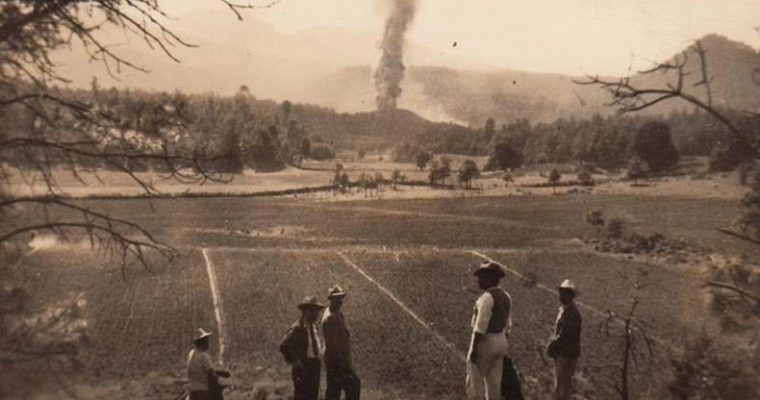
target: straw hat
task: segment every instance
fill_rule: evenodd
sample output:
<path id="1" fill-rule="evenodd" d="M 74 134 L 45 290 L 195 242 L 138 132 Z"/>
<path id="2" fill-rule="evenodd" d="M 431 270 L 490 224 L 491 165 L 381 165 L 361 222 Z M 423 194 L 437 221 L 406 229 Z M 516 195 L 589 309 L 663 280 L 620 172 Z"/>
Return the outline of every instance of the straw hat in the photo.
<path id="1" fill-rule="evenodd" d="M 193 341 L 196 342 L 200 340 L 208 337 L 212 335 L 214 333 L 206 331 L 202 328 L 198 328 L 194 337 Z"/>
<path id="2" fill-rule="evenodd" d="M 480 264 L 478 268 L 472 273 L 477 276 L 486 273 L 494 274 L 498 279 L 505 278 L 506 274 L 503 267 L 497 263 L 491 261 L 487 261 Z"/>
<path id="3" fill-rule="evenodd" d="M 577 289 L 575 283 L 569 279 L 566 279 L 559 285 L 559 289 L 565 289 L 570 290 L 577 293 Z"/>
<path id="4" fill-rule="evenodd" d="M 326 307 L 318 301 L 316 297 L 317 296 L 308 296 L 304 298 L 300 304 L 298 304 L 298 308 L 302 310 L 309 308 L 316 308 L 321 309 Z"/>
<path id="5" fill-rule="evenodd" d="M 345 297 L 348 294 L 338 285 L 333 285 L 328 291 L 328 295 L 327 297 L 328 299 Z"/>

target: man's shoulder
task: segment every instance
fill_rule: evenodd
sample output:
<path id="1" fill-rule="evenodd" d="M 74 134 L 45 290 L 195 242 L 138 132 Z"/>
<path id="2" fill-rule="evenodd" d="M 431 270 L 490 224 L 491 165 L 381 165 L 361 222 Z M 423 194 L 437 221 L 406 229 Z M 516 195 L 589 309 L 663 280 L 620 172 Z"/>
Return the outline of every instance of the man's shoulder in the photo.
<path id="1" fill-rule="evenodd" d="M 565 309 L 565 313 L 568 317 L 572 318 L 581 319 L 581 314 L 576 304 L 574 303 L 573 303 Z"/>
<path id="2" fill-rule="evenodd" d="M 329 320 L 331 320 L 335 318 L 335 316 L 328 307 L 324 312 L 321 319 L 322 319 L 323 322 Z"/>
<path id="3" fill-rule="evenodd" d="M 484 294 L 488 294 L 493 297 L 494 296 L 503 296 L 507 298 L 511 297 L 509 293 L 504 289 L 500 287 L 493 287 L 484 292 Z"/>
<path id="4" fill-rule="evenodd" d="M 211 363 L 211 358 L 208 352 L 204 351 L 201 351 L 197 349 L 191 349 L 188 355 L 188 362 L 194 365 L 206 365 Z"/>
<path id="5" fill-rule="evenodd" d="M 291 324 L 288 330 L 288 332 L 296 332 L 305 329 L 301 320 L 297 320 Z"/>
<path id="6" fill-rule="evenodd" d="M 480 295 L 476 301 L 476 304 L 480 305 L 488 303 L 488 304 L 492 304 L 494 300 L 494 298 L 492 294 L 487 290 Z"/>

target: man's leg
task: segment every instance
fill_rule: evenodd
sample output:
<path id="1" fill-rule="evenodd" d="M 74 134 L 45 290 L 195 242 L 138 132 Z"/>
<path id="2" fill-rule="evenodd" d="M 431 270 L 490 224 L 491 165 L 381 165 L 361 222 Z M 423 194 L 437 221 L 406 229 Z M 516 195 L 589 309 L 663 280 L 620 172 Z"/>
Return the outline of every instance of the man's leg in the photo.
<path id="1" fill-rule="evenodd" d="M 568 399 L 572 398 L 575 393 L 574 389 L 573 380 L 575 374 L 578 358 L 567 358 L 568 363 L 567 368 L 566 384 L 567 390 L 566 395 Z"/>
<path id="2" fill-rule="evenodd" d="M 292 375 L 293 387 L 294 389 L 293 400 L 306 400 L 306 397 L 304 389 L 303 380 L 303 374 L 304 374 L 303 370 L 297 372 L 293 369 Z"/>
<path id="3" fill-rule="evenodd" d="M 341 395 L 342 389 L 340 370 L 334 366 L 328 364 L 326 367 L 326 381 L 325 400 L 339 400 Z"/>
<path id="4" fill-rule="evenodd" d="M 294 386 L 294 400 L 318 400 L 320 380 L 321 364 L 319 360 L 311 359 L 303 361 L 303 367 L 297 374 L 294 370 L 293 376 Z"/>
<path id="5" fill-rule="evenodd" d="M 320 377 L 321 369 L 321 364 L 320 360 L 316 359 L 308 359 L 305 365 L 306 378 L 305 380 L 307 384 L 306 387 L 306 400 L 318 400 L 319 396 Z"/>
<path id="6" fill-rule="evenodd" d="M 348 378 L 344 384 L 344 388 L 346 395 L 346 400 L 359 400 L 361 391 L 361 381 L 357 375 L 352 371 L 348 376 Z"/>
<path id="7" fill-rule="evenodd" d="M 557 400 L 568 400 L 572 395 L 572 379 L 574 374 L 575 364 L 577 360 L 561 356 L 557 356 L 555 359 L 555 395 Z"/>
<path id="8" fill-rule="evenodd" d="M 486 400 L 501 400 L 501 389 L 503 369 L 503 356 L 499 355 L 492 358 L 488 366 L 487 372 L 484 371 L 486 383 Z"/>
<path id="9" fill-rule="evenodd" d="M 208 391 L 191 391 L 189 398 L 189 400 L 209 400 L 210 396 Z"/>
<path id="10" fill-rule="evenodd" d="M 467 400 L 480 400 L 483 398 L 484 386 L 484 381 L 479 369 L 477 365 L 468 360 L 466 365 L 467 371 L 466 381 L 467 395 Z"/>

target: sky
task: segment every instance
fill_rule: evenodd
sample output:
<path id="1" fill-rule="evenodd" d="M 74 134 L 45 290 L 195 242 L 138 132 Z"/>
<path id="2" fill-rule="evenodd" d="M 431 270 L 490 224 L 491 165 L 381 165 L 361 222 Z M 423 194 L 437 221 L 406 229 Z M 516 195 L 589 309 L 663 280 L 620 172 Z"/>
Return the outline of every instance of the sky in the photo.
<path id="1" fill-rule="evenodd" d="M 709 33 L 717 33 L 760 49 L 760 0 L 417 0 L 418 10 L 406 40 L 495 67 L 547 73 L 621 75 L 649 66 L 651 62 L 666 59 L 688 46 L 692 41 Z M 249 14 L 265 21 L 281 31 L 295 33 L 317 27 L 339 27 L 374 31 L 380 36 L 390 0 L 283 0 L 271 8 L 254 10 Z M 159 0 L 169 11 L 178 14 L 196 8 L 225 7 L 215 0 Z M 242 3 L 267 4 L 269 0 L 237 0 Z"/>

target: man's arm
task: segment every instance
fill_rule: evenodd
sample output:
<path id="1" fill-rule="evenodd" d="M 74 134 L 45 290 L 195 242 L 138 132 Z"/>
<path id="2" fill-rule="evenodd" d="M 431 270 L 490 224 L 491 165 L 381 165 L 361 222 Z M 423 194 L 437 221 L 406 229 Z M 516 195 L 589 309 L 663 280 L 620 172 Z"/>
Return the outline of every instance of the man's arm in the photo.
<path id="1" fill-rule="evenodd" d="M 283 338 L 280 344 L 279 349 L 282 354 L 287 362 L 296 366 L 302 363 L 295 347 L 295 343 L 297 331 L 297 327 L 293 326 L 287 332 Z"/>
<path id="2" fill-rule="evenodd" d="M 473 328 L 473 340 L 471 346 L 469 358 L 474 364 L 477 359 L 476 350 L 482 338 L 487 332 L 488 327 L 492 315 L 493 303 L 493 298 L 490 294 L 486 293 L 480 297 L 476 303 L 477 314 Z"/>
<path id="3" fill-rule="evenodd" d="M 567 309 L 563 314 L 561 327 L 550 344 L 550 349 L 556 350 L 565 348 L 569 346 L 580 336 L 581 322 L 579 313 L 576 311 L 572 312 Z"/>

